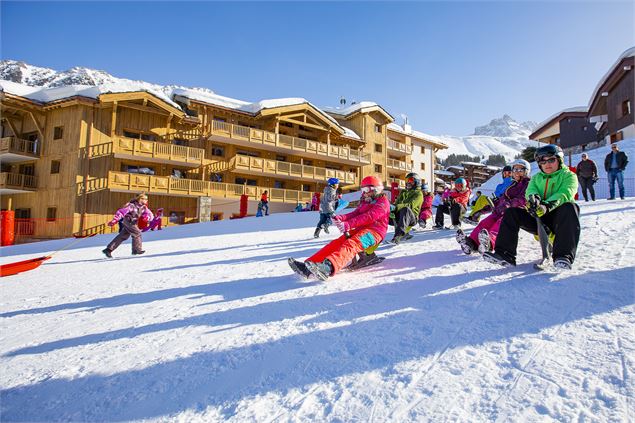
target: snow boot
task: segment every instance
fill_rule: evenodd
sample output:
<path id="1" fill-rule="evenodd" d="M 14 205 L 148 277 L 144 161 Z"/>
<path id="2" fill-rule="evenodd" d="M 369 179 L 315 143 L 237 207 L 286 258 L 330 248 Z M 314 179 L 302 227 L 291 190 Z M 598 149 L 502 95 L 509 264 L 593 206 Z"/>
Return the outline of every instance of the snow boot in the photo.
<path id="1" fill-rule="evenodd" d="M 307 268 L 304 262 L 298 261 L 292 258 L 288 258 L 288 263 L 289 265 L 293 271 L 306 279 L 309 279 L 312 275 L 312 274 Z"/>
<path id="2" fill-rule="evenodd" d="M 107 248 L 106 248 L 101 252 L 108 258 L 112 258 L 112 254 L 111 256 L 112 251 Z"/>
<path id="3" fill-rule="evenodd" d="M 477 247 L 475 243 L 471 238 L 467 237 L 463 231 L 459 229 L 456 234 L 456 241 L 459 243 L 462 250 L 465 254 L 469 255 L 476 251 Z"/>
<path id="4" fill-rule="evenodd" d="M 321 229 L 320 227 L 317 227 L 314 233 L 314 238 L 319 238 L 320 233 Z"/>
<path id="5" fill-rule="evenodd" d="M 484 254 L 486 252 L 492 252 L 491 241 L 489 234 L 489 232 L 485 229 L 483 229 L 479 232 L 478 237 L 479 243 L 478 250 L 480 254 Z"/>
<path id="6" fill-rule="evenodd" d="M 432 229 L 438 230 L 440 229 L 444 229 L 444 226 L 442 225 L 436 224 L 432 226 Z"/>
<path id="7" fill-rule="evenodd" d="M 134 251 L 133 250 L 132 255 L 141 255 L 145 253 L 145 250 L 141 250 L 139 251 Z"/>
<path id="8" fill-rule="evenodd" d="M 457 225 L 452 225 L 447 229 L 455 230 L 459 230 L 461 229 L 461 225 L 459 224 Z"/>
<path id="9" fill-rule="evenodd" d="M 493 264 L 497 264 L 505 267 L 510 266 L 516 266 L 515 260 L 506 258 L 500 254 L 495 252 L 485 252 L 483 255 L 483 259 L 488 262 Z"/>
<path id="10" fill-rule="evenodd" d="M 412 239 L 414 236 L 412 234 L 408 233 L 409 234 L 404 235 L 404 240 L 407 240 L 405 241 Z"/>
<path id="11" fill-rule="evenodd" d="M 329 234 L 330 233 L 328 229 L 328 225 L 324 224 L 323 227 L 324 232 L 327 234 Z"/>
<path id="12" fill-rule="evenodd" d="M 380 263 L 386 258 L 377 256 L 374 252 L 369 254 L 364 252 L 360 252 L 353 260 L 350 265 L 346 267 L 346 270 L 353 271 L 366 267 Z"/>
<path id="13" fill-rule="evenodd" d="M 562 257 L 554 259 L 554 266 L 556 270 L 571 270 L 572 266 L 572 263 L 565 257 Z"/>
<path id="14" fill-rule="evenodd" d="M 402 241 L 403 237 L 403 236 L 397 235 L 398 236 L 394 236 L 391 240 L 390 243 L 397 245 Z"/>
<path id="15" fill-rule="evenodd" d="M 306 268 L 317 278 L 322 281 L 326 281 L 333 273 L 333 267 L 331 263 L 327 258 L 323 262 L 313 263 L 315 262 L 307 261 L 305 262 Z"/>

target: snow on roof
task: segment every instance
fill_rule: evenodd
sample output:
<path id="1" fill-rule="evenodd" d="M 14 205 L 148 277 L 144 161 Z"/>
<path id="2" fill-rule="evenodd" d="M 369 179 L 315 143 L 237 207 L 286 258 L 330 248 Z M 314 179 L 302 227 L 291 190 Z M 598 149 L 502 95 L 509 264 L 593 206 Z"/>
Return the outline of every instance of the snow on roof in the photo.
<path id="1" fill-rule="evenodd" d="M 346 132 L 343 134 L 349 137 L 361 140 L 361 138 L 357 133 L 350 129 L 345 127 L 343 127 L 344 131 Z"/>
<path id="2" fill-rule="evenodd" d="M 393 122 L 387 125 L 388 129 L 393 131 L 412 136 L 429 141 L 431 141 L 447 148 L 447 144 L 445 143 L 439 138 L 435 136 L 411 129 L 408 131 L 401 126 Z"/>
<path id="3" fill-rule="evenodd" d="M 485 167 L 489 170 L 498 171 L 500 171 L 501 167 L 497 166 L 488 165 Z"/>
<path id="4" fill-rule="evenodd" d="M 4 92 L 26 98 L 42 103 L 46 103 L 60 100 L 76 96 L 98 99 L 99 95 L 111 93 L 140 92 L 139 91 L 147 92 L 157 97 L 175 107 L 180 109 L 179 105 L 172 101 L 171 98 L 162 91 L 151 88 L 149 84 L 141 82 L 127 80 L 114 83 L 108 83 L 96 86 L 84 85 L 71 85 L 51 88 L 39 87 L 33 87 L 4 80 L 0 80 L 0 87 Z"/>
<path id="5" fill-rule="evenodd" d="M 445 169 L 448 170 L 446 169 L 451 169 L 464 170 L 464 167 L 459 165 L 450 165 L 452 166 L 449 166 Z"/>
<path id="6" fill-rule="evenodd" d="M 600 80 L 596 86 L 590 99 L 588 103 L 588 107 L 591 106 L 599 90 L 622 60 L 629 57 L 635 57 L 635 47 L 631 47 L 622 53 L 613 65 L 609 69 L 605 74 Z"/>
<path id="7" fill-rule="evenodd" d="M 436 170 L 433 172 L 437 175 L 454 176 L 456 175 L 452 172 L 444 170 Z"/>
<path id="8" fill-rule="evenodd" d="M 466 165 L 482 167 L 486 167 L 487 165 L 481 163 L 473 162 L 465 161 L 467 162 L 462 162 L 462 165 Z"/>
<path id="9" fill-rule="evenodd" d="M 322 109 L 327 112 L 344 116 L 347 116 L 360 110 L 364 108 L 375 107 L 375 106 L 380 107 L 377 103 L 368 101 L 362 101 L 342 108 L 336 107 L 323 107 Z"/>
<path id="10" fill-rule="evenodd" d="M 549 124 L 552 120 L 564 113 L 578 113 L 580 112 L 587 113 L 590 107 L 584 106 L 574 106 L 576 107 L 567 108 L 557 112 L 553 114 L 544 120 L 535 127 L 535 129 L 531 135 L 532 135 L 541 131 L 545 125 Z"/>

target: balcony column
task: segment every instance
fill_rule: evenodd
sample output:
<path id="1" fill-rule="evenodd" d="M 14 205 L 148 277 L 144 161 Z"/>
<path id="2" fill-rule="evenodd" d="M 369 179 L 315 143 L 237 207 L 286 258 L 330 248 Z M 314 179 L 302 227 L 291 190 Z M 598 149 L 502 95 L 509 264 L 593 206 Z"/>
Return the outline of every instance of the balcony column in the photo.
<path id="1" fill-rule="evenodd" d="M 275 140 L 277 146 L 279 139 L 279 127 L 280 115 L 277 115 L 275 118 Z"/>
<path id="2" fill-rule="evenodd" d="M 171 123 L 173 116 L 173 115 L 171 112 L 167 118 L 166 126 L 166 130 L 165 139 L 168 140 L 169 140 L 170 135 Z"/>
<path id="3" fill-rule="evenodd" d="M 111 128 L 110 135 L 111 139 L 114 138 L 115 134 L 117 117 L 117 101 L 115 101 L 114 103 L 113 101 L 113 106 L 111 120 Z"/>

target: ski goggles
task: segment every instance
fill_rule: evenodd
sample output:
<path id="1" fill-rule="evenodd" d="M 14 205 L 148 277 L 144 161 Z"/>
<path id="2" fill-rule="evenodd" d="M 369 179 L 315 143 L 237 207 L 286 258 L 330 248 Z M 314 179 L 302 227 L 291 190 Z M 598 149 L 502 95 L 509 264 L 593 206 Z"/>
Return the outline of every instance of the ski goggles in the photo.
<path id="1" fill-rule="evenodd" d="M 415 178 L 411 177 L 405 180 L 405 183 L 408 184 L 415 185 Z"/>
<path id="2" fill-rule="evenodd" d="M 513 167 L 512 172 L 518 173 L 522 173 L 526 172 L 526 169 L 524 167 L 520 167 L 518 168 L 514 168 Z"/>
<path id="3" fill-rule="evenodd" d="M 372 186 L 365 186 L 360 188 L 362 193 L 367 193 L 371 191 L 376 191 L 377 189 L 376 187 Z"/>
<path id="4" fill-rule="evenodd" d="M 539 157 L 538 163 L 539 165 L 543 165 L 548 163 L 551 164 L 555 163 L 558 159 L 555 157 L 541 157 L 540 159 Z"/>

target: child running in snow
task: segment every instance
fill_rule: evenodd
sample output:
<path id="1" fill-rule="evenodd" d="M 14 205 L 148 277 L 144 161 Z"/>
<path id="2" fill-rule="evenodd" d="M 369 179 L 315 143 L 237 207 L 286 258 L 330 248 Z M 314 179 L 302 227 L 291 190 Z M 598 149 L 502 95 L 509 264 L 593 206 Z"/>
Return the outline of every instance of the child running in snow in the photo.
<path id="1" fill-rule="evenodd" d="M 480 222 L 468 237 L 460 228 L 457 232 L 456 239 L 465 254 L 470 254 L 475 251 L 482 253 L 492 251 L 495 246 L 496 239 L 503 216 L 506 210 L 511 207 L 524 208 L 526 204 L 525 193 L 530 180 L 529 175 L 531 171 L 530 163 L 522 159 L 518 159 L 511 164 L 512 172 L 512 182 L 495 202 L 495 207 L 492 213 Z"/>
<path id="2" fill-rule="evenodd" d="M 427 183 L 423 183 L 421 189 L 423 193 L 423 201 L 420 212 L 419 217 L 419 224 L 420 228 L 425 228 L 427 220 L 431 219 L 432 215 L 433 196 L 429 189 L 429 185 Z"/>
<path id="3" fill-rule="evenodd" d="M 154 216 L 147 206 L 148 198 L 145 193 L 138 194 L 138 196 L 116 212 L 112 220 L 108 222 L 108 226 L 113 226 L 120 222 L 122 226 L 122 230 L 118 234 L 108 245 L 102 252 L 109 258 L 112 257 L 111 253 L 124 241 L 132 235 L 132 255 L 138 255 L 143 254 L 142 246 L 141 231 L 137 225 L 139 219 L 143 216 L 149 221 L 153 220 Z"/>
<path id="4" fill-rule="evenodd" d="M 343 235 L 329 243 L 316 253 L 303 262 L 289 258 L 288 261 L 291 268 L 297 273 L 307 278 L 314 276 L 322 280 L 334 275 L 355 258 L 357 254 L 365 254 L 364 251 L 380 243 L 386 235 L 390 210 L 390 204 L 383 192 L 383 185 L 380 179 L 374 176 L 367 176 L 361 182 L 361 199 L 356 209 L 350 213 L 332 217 L 335 224 Z"/>

